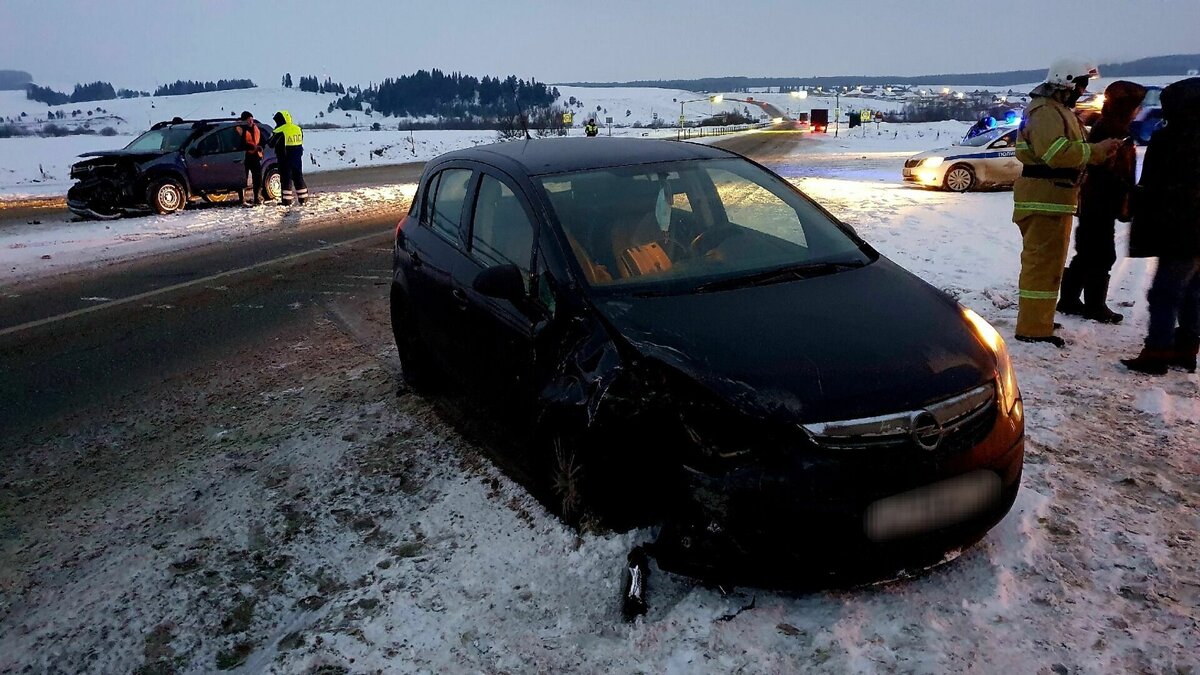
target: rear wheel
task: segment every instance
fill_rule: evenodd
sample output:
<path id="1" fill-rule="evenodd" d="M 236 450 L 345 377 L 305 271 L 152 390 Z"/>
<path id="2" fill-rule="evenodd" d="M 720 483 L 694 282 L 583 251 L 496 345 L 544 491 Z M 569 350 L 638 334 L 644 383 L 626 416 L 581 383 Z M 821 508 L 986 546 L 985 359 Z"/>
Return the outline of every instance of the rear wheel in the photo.
<path id="1" fill-rule="evenodd" d="M 147 200 L 152 209 L 159 214 L 170 214 L 182 209 L 186 204 L 186 193 L 181 183 L 173 178 L 163 178 L 155 181 L 148 187 Z"/>
<path id="2" fill-rule="evenodd" d="M 393 286 L 391 297 L 391 318 L 394 337 L 397 346 L 403 379 L 410 388 L 419 393 L 429 393 L 435 391 L 441 378 L 441 374 L 431 355 L 420 340 L 401 293 Z"/>
<path id="3" fill-rule="evenodd" d="M 975 185 L 975 175 L 970 166 L 963 164 L 958 164 L 950 168 L 945 175 L 944 184 L 946 189 L 955 192 L 962 193 L 970 190 Z"/>

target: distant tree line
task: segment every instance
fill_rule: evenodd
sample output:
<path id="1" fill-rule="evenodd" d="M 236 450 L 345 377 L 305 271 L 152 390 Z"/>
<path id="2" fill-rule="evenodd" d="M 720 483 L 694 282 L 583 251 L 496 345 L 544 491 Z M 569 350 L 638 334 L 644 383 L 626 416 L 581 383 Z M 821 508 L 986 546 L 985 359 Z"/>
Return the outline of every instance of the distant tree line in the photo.
<path id="1" fill-rule="evenodd" d="M 236 79 L 226 80 L 222 79 L 215 82 L 209 81 L 204 82 L 187 80 L 178 80 L 173 83 L 159 86 L 154 92 L 154 96 L 172 96 L 219 91 L 246 89 L 255 88 L 255 84 L 250 79 Z"/>
<path id="2" fill-rule="evenodd" d="M 503 79 L 487 76 L 480 78 L 455 72 L 448 74 L 435 69 L 429 71 L 420 70 L 410 75 L 386 79 L 382 83 L 358 90 L 351 88 L 331 105 L 330 109 L 353 110 L 369 109 L 385 115 L 417 117 L 432 116 L 456 119 L 475 117 L 501 118 L 551 106 L 559 96 L 558 90 L 532 79 L 527 81 L 511 75 Z"/>
<path id="3" fill-rule="evenodd" d="M 132 98 L 150 96 L 149 92 L 127 89 L 115 89 L 111 83 L 98 81 L 86 84 L 77 84 L 70 95 L 30 83 L 25 86 L 27 99 L 44 103 L 53 106 L 75 103 L 110 100 L 118 98 Z M 179 80 L 171 84 L 159 86 L 154 92 L 154 96 L 171 96 L 205 92 L 252 88 L 256 86 L 250 79 L 233 79 L 203 82 Z"/>
<path id="4" fill-rule="evenodd" d="M 18 91 L 26 89 L 28 85 L 32 83 L 32 77 L 30 73 L 24 71 L 14 70 L 0 70 L 0 91 Z"/>
<path id="5" fill-rule="evenodd" d="M 112 85 L 107 82 L 98 81 L 87 84 L 76 84 L 73 92 L 69 95 L 56 91 L 50 88 L 29 84 L 26 89 L 27 99 L 41 102 L 51 105 L 62 105 L 68 103 L 77 103 L 108 100 L 117 98 L 117 94 Z"/>
<path id="6" fill-rule="evenodd" d="M 682 89 L 692 91 L 744 91 L 750 88 L 773 87 L 832 87 L 868 85 L 919 85 L 943 82 L 968 83 L 983 86 L 1005 87 L 1038 82 L 1046 75 L 1046 68 L 985 73 L 936 74 L 913 76 L 882 75 L 878 76 L 791 77 L 727 77 L 684 80 L 645 80 L 626 82 L 586 83 L 562 83 L 566 85 L 598 87 L 656 87 Z M 1200 54 L 1185 54 L 1145 58 L 1132 61 L 1099 65 L 1100 73 L 1106 77 L 1123 77 L 1127 78 L 1185 74 L 1192 70 L 1200 69 Z"/>
<path id="7" fill-rule="evenodd" d="M 316 76 L 300 76 L 298 87 L 301 91 L 324 94 L 330 93 L 334 93 L 343 95 L 347 93 L 346 89 L 341 83 L 333 82 L 328 76 L 324 82 L 320 82 Z M 285 77 L 285 84 L 288 80 Z"/>

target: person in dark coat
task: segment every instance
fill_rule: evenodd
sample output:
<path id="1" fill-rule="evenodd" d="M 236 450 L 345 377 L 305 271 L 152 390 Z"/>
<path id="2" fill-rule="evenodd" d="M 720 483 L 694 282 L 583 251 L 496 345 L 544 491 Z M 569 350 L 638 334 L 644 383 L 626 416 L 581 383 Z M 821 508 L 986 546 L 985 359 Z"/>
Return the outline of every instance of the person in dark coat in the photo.
<path id="1" fill-rule="evenodd" d="M 1153 134 L 1144 159 L 1142 174 L 1135 200 L 1134 216 L 1130 234 L 1130 257 L 1158 257 L 1158 265 L 1148 296 L 1150 319 L 1144 348 L 1136 358 L 1121 360 L 1131 370 L 1149 374 L 1165 374 L 1169 366 L 1178 366 L 1194 373 L 1200 342 L 1200 78 L 1194 77 L 1171 84 L 1161 92 L 1161 106 L 1165 125 Z"/>
<path id="2" fill-rule="evenodd" d="M 1111 269 L 1116 260 L 1115 221 L 1129 222 L 1130 218 L 1130 202 L 1136 178 L 1136 148 L 1132 142 L 1121 146 L 1106 163 L 1089 167 L 1081 187 L 1078 222 L 1075 232 L 1075 256 L 1064 271 L 1060 297 L 1056 308 L 1060 313 L 1075 315 L 1103 323 L 1115 324 L 1122 321 L 1123 315 L 1109 309 L 1106 304 Z M 1101 115 L 1091 130 L 1087 141 L 1094 143 L 1110 138 L 1123 139 L 1130 137 L 1130 126 L 1146 95 L 1146 88 L 1133 82 L 1117 81 L 1106 87 Z"/>

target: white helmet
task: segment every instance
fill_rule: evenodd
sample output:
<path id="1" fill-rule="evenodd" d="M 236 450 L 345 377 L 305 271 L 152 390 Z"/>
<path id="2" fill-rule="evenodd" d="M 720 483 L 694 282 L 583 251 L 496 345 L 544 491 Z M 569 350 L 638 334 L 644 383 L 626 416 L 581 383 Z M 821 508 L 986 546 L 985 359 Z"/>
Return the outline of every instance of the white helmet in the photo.
<path id="1" fill-rule="evenodd" d="M 1098 78 L 1100 74 L 1097 66 L 1092 62 L 1079 58 L 1063 58 L 1057 60 L 1051 65 L 1044 81 L 1048 84 L 1059 87 L 1069 88 L 1074 86 L 1074 80 L 1083 77 L 1090 79 Z"/>

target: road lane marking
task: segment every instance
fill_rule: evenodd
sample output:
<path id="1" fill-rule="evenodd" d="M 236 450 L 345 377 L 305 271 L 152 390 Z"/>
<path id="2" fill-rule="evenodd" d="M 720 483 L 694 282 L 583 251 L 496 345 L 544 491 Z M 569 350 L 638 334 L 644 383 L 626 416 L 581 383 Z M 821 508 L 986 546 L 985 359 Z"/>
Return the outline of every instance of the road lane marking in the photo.
<path id="1" fill-rule="evenodd" d="M 77 317 L 105 309 L 143 300 L 148 298 L 252 271 L 258 269 L 295 260 L 341 247 L 389 235 L 390 230 L 370 234 L 296 253 L 264 261 L 243 267 L 180 283 L 87 307 L 6 328 L 0 330 L 0 336 L 9 335 L 37 327 Z"/>

